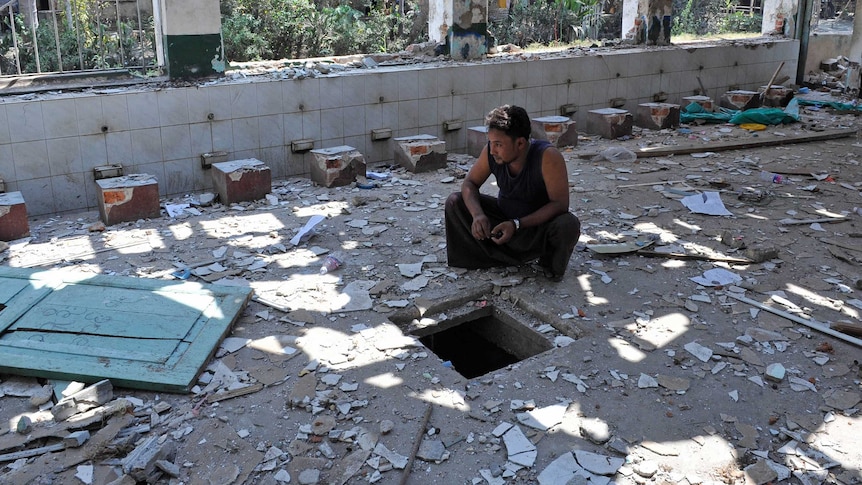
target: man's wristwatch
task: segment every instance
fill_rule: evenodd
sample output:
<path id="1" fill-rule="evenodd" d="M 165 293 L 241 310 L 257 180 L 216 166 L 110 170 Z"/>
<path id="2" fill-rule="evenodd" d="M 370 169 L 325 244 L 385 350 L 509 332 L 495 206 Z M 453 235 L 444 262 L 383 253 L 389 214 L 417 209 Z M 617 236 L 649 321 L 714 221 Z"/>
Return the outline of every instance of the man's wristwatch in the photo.
<path id="1" fill-rule="evenodd" d="M 520 220 L 517 218 L 513 218 L 512 221 L 515 227 L 515 231 L 518 231 L 520 228 Z"/>

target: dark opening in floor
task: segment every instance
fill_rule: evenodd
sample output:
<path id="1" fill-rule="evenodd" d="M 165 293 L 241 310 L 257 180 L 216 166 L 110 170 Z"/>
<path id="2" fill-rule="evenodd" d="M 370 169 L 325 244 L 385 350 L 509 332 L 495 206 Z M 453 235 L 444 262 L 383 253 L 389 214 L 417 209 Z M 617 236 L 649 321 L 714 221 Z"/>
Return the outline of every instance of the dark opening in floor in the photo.
<path id="1" fill-rule="evenodd" d="M 439 325 L 425 330 L 434 332 L 418 337 L 422 343 L 444 361 L 449 361 L 457 372 L 466 378 L 474 378 L 505 367 L 547 350 L 553 346 L 545 338 L 527 326 L 520 323 L 511 316 L 487 307 L 481 311 L 474 312 L 463 321 L 452 325 Z"/>

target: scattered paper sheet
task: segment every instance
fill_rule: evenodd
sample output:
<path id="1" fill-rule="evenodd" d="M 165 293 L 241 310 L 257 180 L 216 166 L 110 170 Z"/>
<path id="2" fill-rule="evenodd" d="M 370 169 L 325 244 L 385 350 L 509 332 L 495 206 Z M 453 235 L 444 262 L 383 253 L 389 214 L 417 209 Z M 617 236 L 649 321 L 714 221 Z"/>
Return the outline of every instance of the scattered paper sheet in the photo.
<path id="1" fill-rule="evenodd" d="M 680 200 L 691 212 L 712 215 L 719 215 L 732 216 L 733 214 L 727 210 L 722 201 L 718 192 L 705 192 L 703 193 L 684 197 Z"/>
<path id="2" fill-rule="evenodd" d="M 305 237 L 311 235 L 314 227 L 326 218 L 322 215 L 313 215 L 305 225 L 298 232 L 289 242 L 295 246 L 298 246 Z"/>

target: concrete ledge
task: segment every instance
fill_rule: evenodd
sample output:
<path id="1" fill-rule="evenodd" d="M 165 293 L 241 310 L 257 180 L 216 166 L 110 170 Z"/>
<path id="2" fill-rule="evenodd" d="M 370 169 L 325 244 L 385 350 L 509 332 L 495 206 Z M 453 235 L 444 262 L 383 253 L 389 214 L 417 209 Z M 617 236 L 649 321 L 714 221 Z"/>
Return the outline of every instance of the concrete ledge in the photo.
<path id="1" fill-rule="evenodd" d="M 352 146 L 343 145 L 329 148 L 311 150 L 310 152 L 313 156 L 311 167 L 311 180 L 325 187 L 343 186 L 355 182 L 357 175 L 365 176 L 367 167 L 363 155 Z"/>
<path id="2" fill-rule="evenodd" d="M 611 139 L 616 139 L 625 136 L 631 136 L 633 118 L 631 114 L 626 110 L 614 108 L 600 108 L 602 109 L 590 110 L 588 114 L 588 132 L 599 135 L 604 138 Z"/>
<path id="3" fill-rule="evenodd" d="M 570 118 L 563 116 L 549 116 L 545 117 L 539 117 L 531 119 L 532 133 L 533 138 L 541 140 L 547 140 L 557 147 L 572 146 L 577 146 L 578 140 L 578 134 L 576 128 L 576 122 Z"/>
<path id="4" fill-rule="evenodd" d="M 158 183 L 156 177 L 146 174 L 131 174 L 126 176 L 102 179 L 96 181 L 99 188 L 98 206 L 101 219 L 107 225 L 113 225 L 118 223 L 143 219 L 160 217 L 161 213 L 160 209 Z"/>
<path id="5" fill-rule="evenodd" d="M 0 241 L 10 241 L 29 236 L 29 226 L 25 202 L 21 192 L 11 192 L 7 193 L 0 193 Z"/>
<path id="6" fill-rule="evenodd" d="M 272 191 L 271 169 L 258 159 L 243 159 L 212 164 L 211 174 L 214 188 L 223 204 L 232 204 L 238 202 L 259 200 Z"/>
<path id="7" fill-rule="evenodd" d="M 396 145 L 394 151 L 394 158 L 397 163 L 413 173 L 430 171 L 445 167 L 447 163 L 447 159 L 446 142 L 432 135 L 422 134 L 412 136 L 395 138 Z"/>

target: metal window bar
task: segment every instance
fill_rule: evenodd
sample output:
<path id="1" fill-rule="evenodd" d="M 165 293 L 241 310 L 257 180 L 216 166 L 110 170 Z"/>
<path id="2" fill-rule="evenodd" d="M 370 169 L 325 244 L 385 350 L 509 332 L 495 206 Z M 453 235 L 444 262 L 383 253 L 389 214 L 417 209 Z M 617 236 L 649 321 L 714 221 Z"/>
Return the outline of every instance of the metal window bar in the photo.
<path id="1" fill-rule="evenodd" d="M 0 52 L 0 56 L 9 59 L 4 70 L 0 64 L 0 76 L 21 75 L 35 72 L 43 74 L 43 63 L 39 52 L 46 47 L 39 45 L 39 14 L 47 21 L 49 15 L 52 23 L 42 26 L 42 44 L 46 38 L 45 33 L 53 31 L 57 63 L 56 72 L 67 72 L 70 67 L 63 64 L 63 57 L 77 56 L 77 66 L 71 67 L 84 71 L 96 71 L 120 68 L 141 69 L 159 67 L 163 62 L 159 53 L 162 49 L 160 35 L 144 29 L 157 28 L 156 22 L 144 21 L 144 16 L 150 13 L 142 9 L 141 2 L 146 2 L 144 9 L 152 8 L 153 20 L 158 18 L 161 0 L 135 0 L 134 8 L 127 0 L 122 0 L 126 9 L 121 8 L 121 0 L 104 2 L 96 0 L 62 0 L 61 6 L 56 5 L 58 0 L 49 0 L 47 11 L 17 12 L 19 1 L 0 1 L 0 20 L 8 15 L 9 30 L 0 34 L 11 38 L 9 53 Z M 30 33 L 22 38 L 16 24 L 23 17 Z M 74 32 L 76 44 L 64 46 L 68 49 L 64 52 L 62 38 L 71 37 L 70 31 Z M 24 56 L 31 67 L 22 66 Z M 14 58 L 14 70 L 10 61 Z"/>

